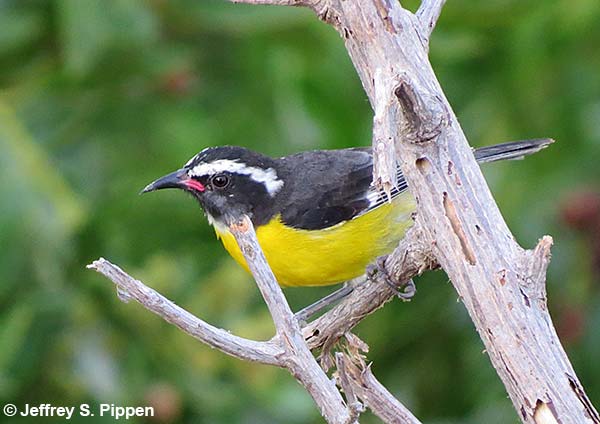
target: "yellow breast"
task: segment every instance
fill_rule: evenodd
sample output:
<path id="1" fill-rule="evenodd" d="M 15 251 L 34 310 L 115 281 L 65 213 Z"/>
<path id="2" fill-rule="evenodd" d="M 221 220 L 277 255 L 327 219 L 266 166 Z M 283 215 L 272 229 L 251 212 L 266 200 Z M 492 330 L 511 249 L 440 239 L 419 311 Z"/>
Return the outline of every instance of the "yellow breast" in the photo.
<path id="1" fill-rule="evenodd" d="M 379 256 L 390 252 L 404 235 L 405 231 L 412 223 L 410 216 L 416 206 L 410 194 L 406 192 L 396 197 L 392 203 L 383 205 L 366 214 L 323 230 L 305 230 L 286 227 L 277 216 L 267 224 L 256 228 L 257 237 L 266 257 L 280 285 L 285 286 L 311 286 L 335 284 L 354 278 L 363 274 L 367 265 L 372 262 Z M 248 271 L 245 260 L 232 234 L 225 230 L 216 228 L 217 235 L 222 241 L 229 254 Z"/>

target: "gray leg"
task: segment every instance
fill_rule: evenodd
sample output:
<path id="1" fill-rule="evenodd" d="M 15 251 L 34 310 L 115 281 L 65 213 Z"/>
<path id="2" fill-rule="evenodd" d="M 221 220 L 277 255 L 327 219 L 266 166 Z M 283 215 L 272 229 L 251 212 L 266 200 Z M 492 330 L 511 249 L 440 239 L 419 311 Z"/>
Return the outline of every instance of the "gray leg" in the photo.
<path id="1" fill-rule="evenodd" d="M 342 287 L 328 295 L 318 300 L 312 304 L 302 309 L 294 315 L 300 323 L 305 323 L 313 316 L 329 306 L 339 301 L 349 295 L 353 291 L 355 286 L 365 281 L 364 275 L 362 276 L 344 283 Z"/>

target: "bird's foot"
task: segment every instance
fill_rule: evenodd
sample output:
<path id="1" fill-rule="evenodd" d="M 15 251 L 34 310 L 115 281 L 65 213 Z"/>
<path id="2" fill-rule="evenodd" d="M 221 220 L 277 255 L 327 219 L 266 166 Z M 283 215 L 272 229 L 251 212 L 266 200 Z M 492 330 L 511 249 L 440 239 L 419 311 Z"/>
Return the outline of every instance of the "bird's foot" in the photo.
<path id="1" fill-rule="evenodd" d="M 371 280 L 381 279 L 391 288 L 395 291 L 397 297 L 398 297 L 404 301 L 410 301 L 416 292 L 416 287 L 412 279 L 400 286 L 397 281 L 389 274 L 385 266 L 385 262 L 388 256 L 386 255 L 378 257 L 374 263 L 369 265 L 366 271 L 367 277 Z"/>

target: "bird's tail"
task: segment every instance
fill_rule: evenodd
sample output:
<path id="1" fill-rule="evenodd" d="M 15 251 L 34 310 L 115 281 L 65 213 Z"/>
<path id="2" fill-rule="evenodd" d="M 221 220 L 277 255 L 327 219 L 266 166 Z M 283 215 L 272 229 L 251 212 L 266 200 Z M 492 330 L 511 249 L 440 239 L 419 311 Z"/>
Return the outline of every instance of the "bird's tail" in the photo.
<path id="1" fill-rule="evenodd" d="M 542 139 L 534 139 L 503 143 L 491 146 L 475 149 L 474 153 L 477 161 L 483 163 L 502 160 L 521 159 L 528 155 L 538 152 L 554 142 L 554 140 L 549 138 L 544 138 Z"/>

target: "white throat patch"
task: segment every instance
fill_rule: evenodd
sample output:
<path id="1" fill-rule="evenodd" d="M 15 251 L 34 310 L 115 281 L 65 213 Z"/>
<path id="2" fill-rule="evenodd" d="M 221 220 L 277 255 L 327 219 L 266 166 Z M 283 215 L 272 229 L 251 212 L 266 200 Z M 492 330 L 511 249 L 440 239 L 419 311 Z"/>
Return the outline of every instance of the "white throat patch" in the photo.
<path id="1" fill-rule="evenodd" d="M 221 234 L 225 234 L 229 232 L 229 230 L 226 224 L 218 220 L 217 220 L 211 215 L 207 212 L 205 212 L 205 215 L 210 225 L 214 227 L 217 231 L 217 232 Z"/>
<path id="2" fill-rule="evenodd" d="M 262 183 L 265 187 L 268 193 L 273 197 L 283 186 L 284 182 L 278 178 L 276 171 L 272 168 L 265 169 L 249 166 L 236 160 L 225 159 L 222 159 L 207 163 L 202 163 L 197 165 L 188 172 L 188 176 L 195 177 L 205 175 L 213 175 L 225 172 L 247 175 L 256 182 Z"/>

